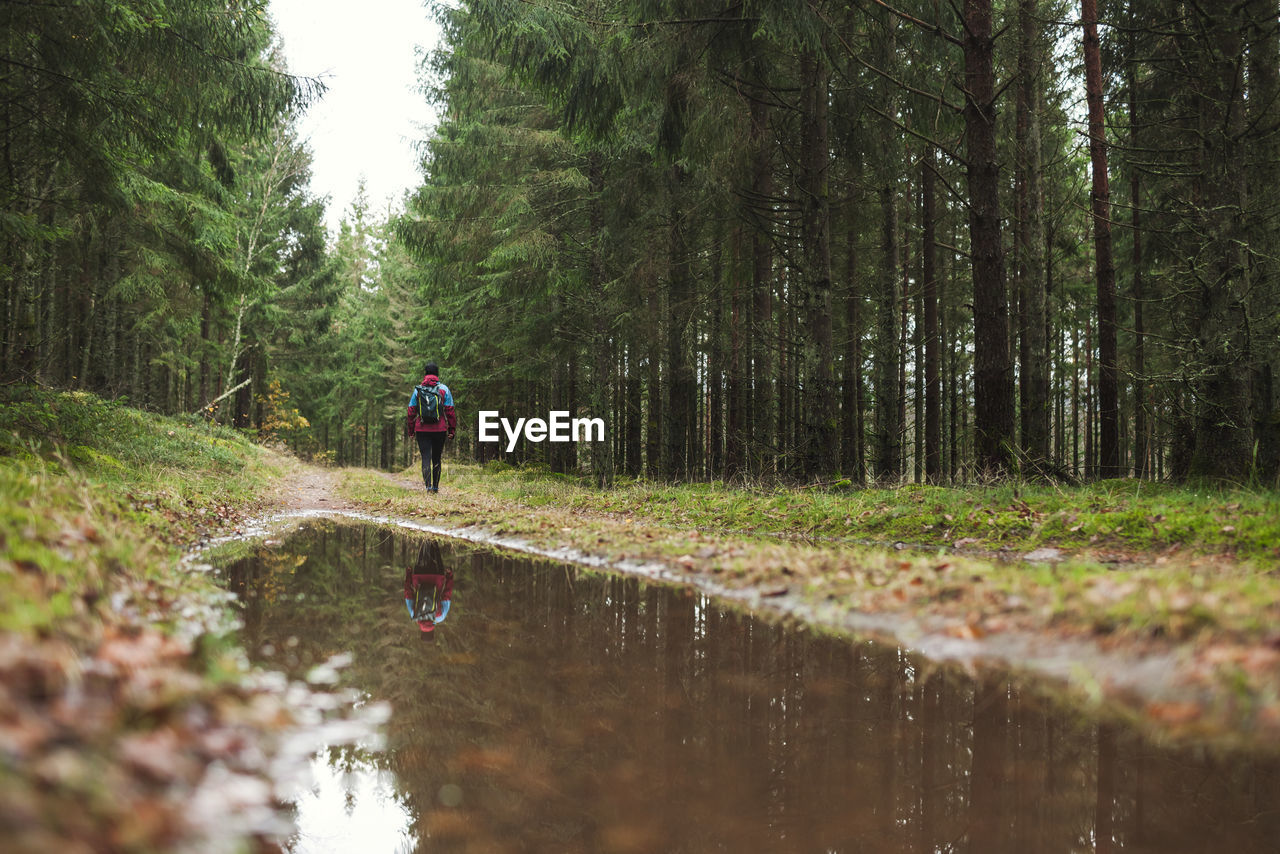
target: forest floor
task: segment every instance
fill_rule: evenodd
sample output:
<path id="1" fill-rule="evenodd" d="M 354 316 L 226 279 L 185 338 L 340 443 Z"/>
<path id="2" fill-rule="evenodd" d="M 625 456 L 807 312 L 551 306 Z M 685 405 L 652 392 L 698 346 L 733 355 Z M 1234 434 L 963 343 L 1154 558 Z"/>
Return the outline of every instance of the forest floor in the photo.
<path id="1" fill-rule="evenodd" d="M 292 830 L 279 811 L 278 783 L 310 761 L 317 720 L 329 714 L 323 694 L 251 671 L 234 635 L 225 591 L 190 555 L 201 543 L 246 531 L 249 522 L 288 505 L 325 507 L 334 478 L 323 472 L 300 477 L 297 462 L 251 444 L 244 437 L 194 418 L 163 418 L 82 395 L 7 385 L 0 392 L 0 848 L 7 852 L 266 851 Z"/>
<path id="2" fill-rule="evenodd" d="M 211 540 L 248 536 L 260 522 L 291 514 L 333 512 L 384 519 L 462 538 L 694 586 L 773 614 L 845 634 L 884 637 L 940 661 L 998 665 L 1050 677 L 1080 698 L 1119 698 L 1118 714 L 1194 739 L 1227 735 L 1263 749 L 1280 743 L 1280 499 L 1268 491 L 1192 491 L 1116 482 L 1071 490 L 1002 487 L 836 490 L 626 482 L 607 492 L 539 468 L 447 464 L 441 493 L 426 495 L 415 472 L 321 469 L 252 444 L 239 434 L 190 418 L 160 418 L 82 394 L 3 386 L 0 390 L 0 835 L 6 850 L 29 852 L 223 850 L 244 842 L 266 849 L 279 834 L 279 760 L 306 761 L 306 740 L 325 701 L 250 671 L 228 623 L 227 595 L 191 554 Z"/>
<path id="3" fill-rule="evenodd" d="M 1108 700 L 1108 710 L 1165 735 L 1273 746 L 1280 742 L 1280 497 L 1274 493 L 1234 490 L 1189 491 L 1122 482 L 1076 489 L 1022 487 L 958 488 L 908 487 L 837 494 L 803 489 L 626 483 L 607 493 L 544 470 L 447 464 L 439 495 L 426 494 L 415 470 L 394 475 L 355 469 L 342 472 L 338 493 L 352 508 L 414 522 L 455 536 L 689 584 L 824 628 L 897 642 L 930 658 L 972 667 L 992 664 L 1050 678 L 1078 699 Z"/>

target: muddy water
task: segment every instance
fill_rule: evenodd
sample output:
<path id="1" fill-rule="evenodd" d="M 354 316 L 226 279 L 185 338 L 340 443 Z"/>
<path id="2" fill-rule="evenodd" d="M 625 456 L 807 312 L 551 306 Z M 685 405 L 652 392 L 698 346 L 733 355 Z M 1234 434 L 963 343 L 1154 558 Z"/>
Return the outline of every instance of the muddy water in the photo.
<path id="1" fill-rule="evenodd" d="M 1160 748 L 1115 725 L 1092 723 L 1005 679 L 970 680 L 952 673 L 925 674 L 921 664 L 894 647 L 821 637 L 722 609 L 702 595 L 368 527 L 317 521 L 277 546 L 264 546 L 223 569 L 229 585 L 242 599 L 245 644 L 261 664 L 300 676 L 335 654 L 350 653 L 354 662 L 337 677 L 361 696 L 391 704 L 384 743 L 331 749 L 314 760 L 315 784 L 292 804 L 299 829 L 289 844 L 292 851 L 799 852 L 1073 852 L 1077 851 L 1272 852 L 1280 849 L 1280 762 L 1267 758 Z M 453 606 L 432 641 L 425 641 L 403 604 L 404 570 L 438 562 L 455 572 Z"/>

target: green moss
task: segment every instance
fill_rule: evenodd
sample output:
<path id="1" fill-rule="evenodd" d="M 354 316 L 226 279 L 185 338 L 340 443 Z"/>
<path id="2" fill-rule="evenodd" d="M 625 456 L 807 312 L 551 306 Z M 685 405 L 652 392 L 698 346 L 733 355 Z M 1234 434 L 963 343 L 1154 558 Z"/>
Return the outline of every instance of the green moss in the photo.
<path id="1" fill-rule="evenodd" d="M 139 412 L 78 391 L 70 394 L 10 385 L 0 391 L 0 568 L 0 630 L 76 633 L 96 620 L 111 586 L 150 581 L 167 584 L 175 580 L 178 548 L 201 530 L 257 496 L 272 475 L 266 454 L 230 430 Z"/>

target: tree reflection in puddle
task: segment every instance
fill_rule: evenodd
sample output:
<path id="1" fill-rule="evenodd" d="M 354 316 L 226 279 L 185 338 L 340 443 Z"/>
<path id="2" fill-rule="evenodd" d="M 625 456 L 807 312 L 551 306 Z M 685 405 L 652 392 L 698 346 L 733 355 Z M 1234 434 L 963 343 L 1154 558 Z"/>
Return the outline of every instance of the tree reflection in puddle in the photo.
<path id="1" fill-rule="evenodd" d="M 701 594 L 445 542 L 442 559 L 455 574 L 452 608 L 430 644 L 405 609 L 404 570 L 418 559 L 421 537 L 371 526 L 320 522 L 228 566 L 223 574 L 242 601 L 245 645 L 261 664 L 297 674 L 339 652 L 355 655 L 342 684 L 391 705 L 384 751 L 335 751 L 324 759 L 316 790 L 297 801 L 296 851 L 358 850 L 619 852 L 752 850 L 1049 852 L 1090 850 L 1271 852 L 1280 836 L 1280 779 L 1274 759 L 1158 748 L 1134 734 L 1073 715 L 1005 679 L 969 680 L 944 671 L 925 679 L 920 662 L 898 649 L 786 629 L 721 607 Z"/>

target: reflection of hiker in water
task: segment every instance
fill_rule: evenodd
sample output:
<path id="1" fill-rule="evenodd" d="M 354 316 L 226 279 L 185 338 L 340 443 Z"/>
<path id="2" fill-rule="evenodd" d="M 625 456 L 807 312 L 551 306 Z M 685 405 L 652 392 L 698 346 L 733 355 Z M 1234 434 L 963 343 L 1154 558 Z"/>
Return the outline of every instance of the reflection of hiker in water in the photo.
<path id="1" fill-rule="evenodd" d="M 404 598 L 410 617 L 417 622 L 424 640 L 435 640 L 435 627 L 446 619 L 450 608 L 453 585 L 453 570 L 445 568 L 439 543 L 431 540 L 422 542 L 416 564 L 406 568 L 404 583 Z"/>

